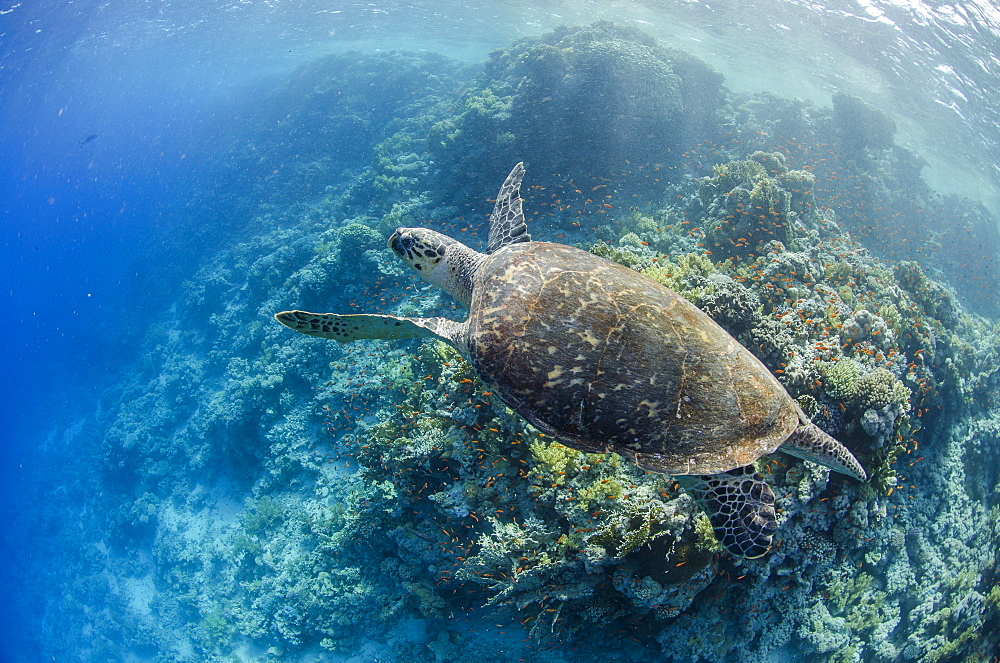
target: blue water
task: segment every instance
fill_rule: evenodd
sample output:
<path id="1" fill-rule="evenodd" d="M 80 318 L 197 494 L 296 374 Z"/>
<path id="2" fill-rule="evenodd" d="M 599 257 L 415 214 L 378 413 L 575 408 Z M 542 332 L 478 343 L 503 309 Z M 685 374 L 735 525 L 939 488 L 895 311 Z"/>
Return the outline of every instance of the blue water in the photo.
<path id="1" fill-rule="evenodd" d="M 446 114 L 419 95 L 451 100 L 476 81 L 492 52 L 557 28 L 610 20 L 644 31 L 664 46 L 684 50 L 717 70 L 732 93 L 762 92 L 827 109 L 837 91 L 856 96 L 894 120 L 896 144 L 927 161 L 921 172 L 937 211 L 899 208 L 920 222 L 910 227 L 854 198 L 838 212 L 860 244 L 888 263 L 916 258 L 930 275 L 952 288 L 962 310 L 980 316 L 979 337 L 962 336 L 965 346 L 996 347 L 997 277 L 996 215 L 1000 212 L 1000 11 L 990 2 L 590 2 L 496 3 L 298 2 L 18 3 L 0 3 L 0 243 L 3 369 L 0 373 L 0 518 L 3 594 L 14 598 L 0 608 L 0 660 L 149 660 L 218 660 L 239 648 L 241 660 L 450 660 L 439 645 L 447 618 L 401 608 L 396 639 L 410 647 L 362 647 L 345 635 L 348 650 L 323 654 L 317 643 L 336 631 L 315 627 L 311 641 L 279 636 L 281 619 L 214 651 L 158 641 L 159 634 L 121 635 L 139 628 L 121 579 L 153 576 L 162 601 L 177 601 L 181 593 L 152 546 L 164 535 L 153 526 L 123 533 L 114 510 L 130 508 L 145 492 L 164 500 L 196 485 L 219 497 L 222 511 L 253 511 L 242 500 L 283 493 L 294 472 L 267 465 L 275 442 L 219 445 L 218 457 L 191 459 L 174 450 L 161 474 L 136 470 L 146 460 L 102 446 L 129 406 L 133 420 L 165 415 L 133 405 L 154 388 L 169 334 L 191 326 L 209 339 L 191 344 L 187 358 L 221 381 L 187 399 L 182 388 L 157 407 L 202 412 L 214 391 L 239 372 L 227 361 L 289 340 L 271 331 L 240 346 L 236 318 L 209 324 L 222 307 L 269 305 L 321 243 L 345 241 L 316 229 L 326 214 L 331 229 L 353 219 L 381 230 L 396 201 L 377 198 L 362 175 L 378 161 L 377 144 L 423 113 L 432 120 L 414 130 L 422 136 Z M 311 89 L 317 61 L 348 53 L 335 66 L 400 50 L 421 54 L 436 76 L 403 99 L 396 65 L 375 65 L 374 79 L 391 79 L 353 109 L 362 119 L 333 136 L 318 134 L 307 121 L 340 101 Z M 432 220 L 448 231 L 484 223 L 489 200 L 517 154 L 499 164 L 467 147 L 463 164 L 422 163 L 407 191 L 449 183 Z M 331 291 L 303 287 L 274 306 L 370 309 L 383 286 L 393 299 L 411 296 L 399 274 L 379 273 L 373 261 Z M 984 378 L 976 401 L 926 427 L 931 437 L 975 425 L 983 442 L 964 461 L 996 466 L 995 429 L 982 423 L 997 415 L 999 385 Z M 829 184 L 845 172 L 826 164 L 826 145 L 806 150 L 784 143 L 792 168 L 812 167 L 828 186 L 831 209 L 859 189 Z M 993 656 L 998 608 L 987 603 L 961 647 L 939 657 Z M 1000 577 L 994 536 L 957 538 L 983 553 L 969 564 L 980 599 Z M 692 144 L 676 163 L 678 192 L 691 196 L 694 178 L 709 177 L 712 148 Z M 226 260 L 240 265 L 234 288 L 211 291 L 202 309 L 190 303 L 191 286 Z M 589 242 L 619 239 L 594 227 L 574 239 L 569 214 L 563 211 L 536 224 L 543 240 Z M 984 474 L 963 494 L 986 524 L 997 503 L 995 476 Z M 493 621 L 473 624 L 511 660 L 528 654 Z M 143 568 L 117 575 L 113 590 L 98 589 L 106 550 Z M 551 170 L 534 179 L 576 206 L 556 148 Z M 267 268 L 254 261 L 277 252 L 278 239 L 254 241 L 279 228 L 290 229 L 294 251 Z M 275 405 L 269 401 L 229 427 L 252 439 Z M 308 350 L 317 367 L 354 359 L 371 376 L 383 368 L 332 350 Z M 196 623 L 214 610 L 207 592 L 192 599 L 175 624 Z M 959 196 L 992 222 L 966 229 L 947 196 Z M 914 660 L 901 644 L 896 655 L 842 652 L 845 660 Z M 655 628 L 645 623 L 642 655 L 657 656 Z M 315 402 L 338 407 L 354 401 L 334 388 Z M 393 407 L 387 396 L 363 392 L 373 412 Z M 485 608 L 486 598 L 473 594 L 447 609 Z M 907 632 L 905 618 L 892 635 L 897 641 L 939 634 Z M 228 356 L 211 339 L 222 328 L 232 351 Z M 775 649 L 770 660 L 793 660 L 792 645 Z M 542 211 L 543 194 L 526 186 L 529 204 Z M 927 475 L 921 490 L 941 490 L 940 477 Z M 713 616 L 691 609 L 688 629 Z M 414 303 L 424 313 L 451 303 Z M 987 372 L 996 354 L 984 354 L 979 369 Z M 648 177 L 637 160 L 628 177 Z M 485 228 L 462 238 L 477 243 Z M 623 637 L 617 626 L 604 645 Z M 631 178 L 621 188 L 642 191 Z"/>

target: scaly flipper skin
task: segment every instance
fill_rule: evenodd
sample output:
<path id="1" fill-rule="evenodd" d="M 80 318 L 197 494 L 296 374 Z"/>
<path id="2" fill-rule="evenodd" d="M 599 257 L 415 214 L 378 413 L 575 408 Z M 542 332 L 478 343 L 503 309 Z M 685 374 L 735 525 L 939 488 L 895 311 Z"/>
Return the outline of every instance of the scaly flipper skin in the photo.
<path id="1" fill-rule="evenodd" d="M 745 466 L 721 474 L 698 476 L 674 476 L 678 482 L 707 513 L 719 542 L 734 555 L 751 559 L 763 556 L 770 548 L 773 535 L 777 529 L 777 522 L 772 491 L 761 475 L 750 466 Z"/>
<path id="2" fill-rule="evenodd" d="M 522 209 L 522 201 L 519 190 L 524 173 L 523 163 L 518 163 L 512 170 L 501 187 L 490 220 L 490 227 L 487 248 L 487 254 L 491 254 L 503 247 L 514 243 L 531 241 L 524 219 Z"/>
<path id="3" fill-rule="evenodd" d="M 866 472 L 851 452 L 838 441 L 820 429 L 815 424 L 809 423 L 798 428 L 789 436 L 780 448 L 781 451 L 802 459 L 818 463 L 838 472 L 863 481 L 867 479 Z"/>
<path id="4" fill-rule="evenodd" d="M 313 313 L 295 310 L 278 313 L 274 317 L 282 324 L 303 334 L 345 342 L 361 339 L 379 339 L 388 340 L 438 336 L 454 344 L 458 338 L 463 324 L 443 318 L 405 318 L 387 315 L 365 314 L 351 314 Z"/>

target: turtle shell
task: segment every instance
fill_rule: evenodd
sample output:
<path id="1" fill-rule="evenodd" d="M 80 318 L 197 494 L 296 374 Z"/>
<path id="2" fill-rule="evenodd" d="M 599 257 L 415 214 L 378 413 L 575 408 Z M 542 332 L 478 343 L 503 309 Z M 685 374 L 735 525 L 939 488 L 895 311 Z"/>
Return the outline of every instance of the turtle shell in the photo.
<path id="1" fill-rule="evenodd" d="M 487 257 L 474 285 L 468 331 L 469 358 L 480 376 L 508 405 L 543 431 L 570 447 L 589 452 L 618 452 L 643 468 L 670 474 L 713 474 L 744 466 L 779 447 L 800 424 L 800 409 L 766 367 L 715 322 L 677 293 L 634 271 L 575 248 L 559 244 L 536 242 L 509 246 Z"/>

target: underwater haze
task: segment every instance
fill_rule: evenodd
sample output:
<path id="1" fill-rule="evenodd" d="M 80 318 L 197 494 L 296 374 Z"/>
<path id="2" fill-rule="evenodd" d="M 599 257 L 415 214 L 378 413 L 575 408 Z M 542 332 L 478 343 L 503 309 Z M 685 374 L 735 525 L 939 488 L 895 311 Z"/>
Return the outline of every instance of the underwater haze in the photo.
<path id="1" fill-rule="evenodd" d="M 0 3 L 0 258 L 4 319 L 0 384 L 0 662 L 473 662 L 1000 661 L 1000 11 L 991 0 L 680 1 L 324 2 L 274 0 Z M 517 416 L 454 348 L 436 338 L 338 342 L 295 334 L 272 317 L 285 309 L 465 319 L 464 304 L 414 274 L 385 244 L 396 227 L 426 227 L 485 252 L 491 211 L 504 176 L 524 161 L 524 215 L 532 240 L 572 245 L 661 283 L 701 309 L 760 360 L 814 423 L 846 446 L 868 472 L 863 482 L 778 451 L 752 463 L 774 492 L 778 526 L 768 553 L 752 560 L 732 554 L 682 480 L 640 469 L 622 455 L 577 451 Z"/>

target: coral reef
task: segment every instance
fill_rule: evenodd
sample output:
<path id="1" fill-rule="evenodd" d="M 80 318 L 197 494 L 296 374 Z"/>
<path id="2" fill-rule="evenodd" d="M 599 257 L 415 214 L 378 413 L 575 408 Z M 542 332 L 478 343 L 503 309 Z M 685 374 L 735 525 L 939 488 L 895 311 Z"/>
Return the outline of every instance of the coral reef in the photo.
<path id="1" fill-rule="evenodd" d="M 758 151 L 750 155 L 750 159 L 721 164 L 713 167 L 713 176 L 702 181 L 699 193 L 706 217 L 704 229 L 705 244 L 718 259 L 737 257 L 745 258 L 760 251 L 762 245 L 775 240 L 787 245 L 796 235 L 796 226 L 806 224 L 813 227 L 819 218 L 812 192 L 814 177 L 806 171 L 789 171 L 785 164 L 785 156 L 779 152 L 767 153 Z"/>
<path id="2" fill-rule="evenodd" d="M 256 214 L 253 234 L 224 247 L 183 285 L 174 304 L 149 328 L 140 362 L 84 423 L 65 423 L 61 434 L 87 452 L 65 467 L 54 454 L 48 481 L 38 481 L 38 537 L 53 540 L 30 566 L 39 585 L 59 589 L 45 604 L 45 659 L 202 661 L 367 660 L 420 661 L 528 660 L 745 661 L 980 661 L 995 652 L 1000 614 L 999 568 L 1000 326 L 969 311 L 976 298 L 950 288 L 922 256 L 874 254 L 849 233 L 861 223 L 832 198 L 843 187 L 821 159 L 864 159 L 850 168 L 882 186 L 881 203 L 903 213 L 922 193 L 894 188 L 913 173 L 892 141 L 892 126 L 875 115 L 863 136 L 846 135 L 850 118 L 875 112 L 842 97 L 832 109 L 728 92 L 708 66 L 631 28 L 601 23 L 526 39 L 492 55 L 482 74 L 459 92 L 449 91 L 461 67 L 430 56 L 338 56 L 301 71 L 287 88 L 290 139 L 310 127 L 329 127 L 324 153 L 352 126 L 364 136 L 352 157 L 365 168 L 347 178 L 341 164 L 318 160 L 314 177 L 272 181 L 312 200 Z M 497 401 L 458 353 L 438 340 L 338 344 L 288 333 L 270 315 L 290 308 L 461 317 L 458 305 L 402 270 L 383 242 L 397 225 L 431 225 L 479 246 L 498 171 L 520 156 L 541 164 L 524 191 L 533 238 L 578 244 L 672 287 L 713 317 L 771 369 L 814 421 L 856 452 L 873 479 L 862 485 L 778 452 L 757 462 L 775 491 L 781 521 L 772 552 L 758 560 L 735 560 L 719 547 L 706 517 L 669 477 L 648 473 L 611 454 L 582 454 L 540 433 Z M 842 135 L 809 153 L 791 138 Z M 725 148 L 703 150 L 699 142 L 731 127 Z M 422 74 L 403 90 L 392 86 L 415 68 Z M 878 210 L 870 221 L 878 228 L 895 214 Z"/>
<path id="3" fill-rule="evenodd" d="M 584 28 L 559 28 L 539 38 L 524 39 L 491 54 L 482 74 L 465 94 L 457 112 L 434 127 L 427 147 L 440 169 L 439 187 L 465 200 L 492 189 L 498 167 L 521 159 L 531 164 L 537 186 L 557 186 L 573 180 L 580 185 L 562 192 L 564 203 L 584 202 L 583 189 L 575 196 L 570 195 L 581 186 L 591 187 L 614 175 L 618 188 L 628 185 L 633 164 L 660 164 L 657 169 L 676 164 L 684 147 L 716 135 L 717 115 L 722 103 L 722 77 L 703 62 L 682 51 L 664 46 L 637 29 L 602 21 Z M 450 157 L 462 153 L 460 162 Z"/>
<path id="4" fill-rule="evenodd" d="M 893 138 L 896 128 L 894 121 L 888 116 L 857 97 L 842 93 L 833 94 L 833 118 L 837 131 L 840 145 L 845 154 L 854 158 L 862 158 L 865 151 L 875 153 L 893 147 Z"/>

